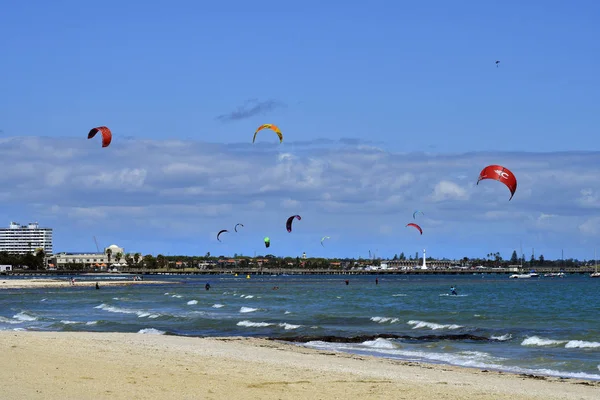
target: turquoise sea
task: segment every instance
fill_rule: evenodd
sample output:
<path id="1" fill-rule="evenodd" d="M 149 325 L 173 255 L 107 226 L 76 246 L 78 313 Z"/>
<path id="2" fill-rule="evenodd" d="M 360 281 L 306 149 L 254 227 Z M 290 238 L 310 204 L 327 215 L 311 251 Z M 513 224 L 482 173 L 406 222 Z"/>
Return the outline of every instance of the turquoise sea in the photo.
<path id="1" fill-rule="evenodd" d="M 508 275 L 480 275 L 421 276 L 415 275 L 375 276 L 252 275 L 249 280 L 244 276 L 223 275 L 201 276 L 176 275 L 144 277 L 144 279 L 168 280 L 167 284 L 109 287 L 101 284 L 115 276 L 77 276 L 78 280 L 99 281 L 101 289 L 81 287 L 0 290 L 0 330 L 126 332 L 191 336 L 253 336 L 293 341 L 303 346 L 406 360 L 422 361 L 520 373 L 600 380 L 600 279 L 593 279 L 586 275 L 568 275 L 563 278 L 508 279 Z M 458 296 L 450 295 L 450 286 L 457 287 Z M 207 282 L 211 284 L 210 290 L 204 289 Z M 0 277 L 4 280 L 20 277 Z"/>

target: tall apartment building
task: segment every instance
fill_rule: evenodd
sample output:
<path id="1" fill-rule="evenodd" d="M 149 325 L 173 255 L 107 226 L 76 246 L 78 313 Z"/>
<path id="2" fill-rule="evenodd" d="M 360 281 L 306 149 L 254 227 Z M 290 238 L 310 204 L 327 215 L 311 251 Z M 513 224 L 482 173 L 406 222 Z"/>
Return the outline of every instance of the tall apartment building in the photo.
<path id="1" fill-rule="evenodd" d="M 40 228 L 37 222 L 26 225 L 21 225 L 12 221 L 8 228 L 0 228 L 0 252 L 7 252 L 13 254 L 19 254 L 36 253 L 37 249 L 42 248 L 47 255 L 53 254 L 52 228 Z"/>

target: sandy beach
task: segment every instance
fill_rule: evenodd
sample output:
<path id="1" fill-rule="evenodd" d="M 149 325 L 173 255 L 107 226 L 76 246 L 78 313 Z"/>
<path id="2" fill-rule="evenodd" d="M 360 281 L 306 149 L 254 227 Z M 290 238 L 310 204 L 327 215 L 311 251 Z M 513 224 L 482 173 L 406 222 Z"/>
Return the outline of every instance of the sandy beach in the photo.
<path id="1" fill-rule="evenodd" d="M 46 288 L 69 287 L 77 286 L 88 287 L 95 287 L 96 281 L 88 281 L 76 280 L 75 285 L 72 285 L 68 280 L 62 279 L 43 278 L 41 279 L 0 279 L 0 289 L 38 288 Z M 123 286 L 130 285 L 155 284 L 174 283 L 164 281 L 148 280 L 134 281 L 132 277 L 129 277 L 122 280 L 102 280 L 98 281 L 100 286 Z"/>
<path id="2" fill-rule="evenodd" d="M 413 400 L 428 399 L 495 399 L 600 399 L 600 383 L 570 379 L 535 377 L 447 366 L 423 364 L 307 349 L 291 344 L 252 338 L 197 338 L 127 333 L 41 332 L 2 331 L 0 335 L 0 366 L 3 372 L 0 389 L 3 398 L 12 399 L 302 399 L 409 399 Z"/>

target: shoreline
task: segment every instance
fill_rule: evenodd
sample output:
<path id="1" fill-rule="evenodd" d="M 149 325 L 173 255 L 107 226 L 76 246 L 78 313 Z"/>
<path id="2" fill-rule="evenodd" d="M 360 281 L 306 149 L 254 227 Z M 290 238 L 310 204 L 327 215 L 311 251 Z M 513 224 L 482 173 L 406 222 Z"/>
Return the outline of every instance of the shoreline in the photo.
<path id="1" fill-rule="evenodd" d="M 5 372 L 1 387 L 7 398 L 53 399 L 77 398 L 120 399 L 142 398 L 147 399 L 321 399 L 402 399 L 420 400 L 446 398 L 472 400 L 597 399 L 600 392 L 600 382 L 516 374 L 437 364 L 395 360 L 312 349 L 292 344 L 265 339 L 232 337 L 205 338 L 127 333 L 0 331 L 0 350 L 4 355 L 0 360 L 0 366 Z"/>
<path id="2" fill-rule="evenodd" d="M 132 278 L 120 280 L 76 280 L 74 285 L 67 279 L 45 278 L 40 278 L 38 279 L 0 279 L 0 290 L 5 289 L 20 289 L 43 288 L 55 288 L 62 287 L 66 288 L 85 287 L 95 287 L 96 282 L 99 282 L 99 287 L 112 286 L 120 286 L 139 285 L 177 283 L 175 282 L 152 280 L 138 280 L 134 281 Z"/>

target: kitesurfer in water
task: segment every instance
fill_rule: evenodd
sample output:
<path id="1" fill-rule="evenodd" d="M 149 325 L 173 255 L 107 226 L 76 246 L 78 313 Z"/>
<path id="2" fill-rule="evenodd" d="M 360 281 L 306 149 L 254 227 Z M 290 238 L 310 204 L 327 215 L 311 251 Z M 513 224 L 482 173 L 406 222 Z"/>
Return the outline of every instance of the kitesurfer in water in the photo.
<path id="1" fill-rule="evenodd" d="M 451 295 L 457 295 L 457 294 L 456 290 L 454 286 L 451 286 L 450 291 L 451 291 Z"/>

